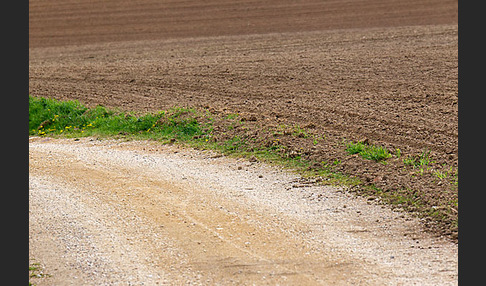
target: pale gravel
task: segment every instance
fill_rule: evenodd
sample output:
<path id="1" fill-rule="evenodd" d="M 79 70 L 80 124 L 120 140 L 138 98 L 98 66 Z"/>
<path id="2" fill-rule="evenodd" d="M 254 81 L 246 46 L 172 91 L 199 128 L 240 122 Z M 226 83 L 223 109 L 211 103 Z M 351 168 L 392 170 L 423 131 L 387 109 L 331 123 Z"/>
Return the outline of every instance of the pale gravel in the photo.
<path id="1" fill-rule="evenodd" d="M 105 178 L 123 189 L 123 174 L 142 174 L 151 180 L 167 183 L 174 189 L 205 190 L 194 200 L 206 197 L 201 204 L 217 207 L 226 215 L 239 216 L 245 209 L 244 220 L 255 228 L 261 230 L 261 241 L 265 240 L 265 233 L 279 233 L 302 243 L 308 250 L 309 257 L 323 257 L 342 268 L 328 276 L 324 275 L 304 273 L 312 282 L 303 284 L 341 285 L 457 285 L 458 260 L 456 244 L 426 232 L 418 219 L 349 193 L 343 188 L 304 183 L 296 174 L 278 167 L 218 155 L 214 152 L 194 150 L 144 141 L 97 140 L 93 138 L 71 139 L 55 139 L 31 137 L 29 141 L 29 252 L 31 257 L 41 263 L 50 277 L 34 279 L 37 285 L 146 285 L 201 284 L 206 285 L 247 284 L 292 284 L 287 276 L 282 274 L 274 280 L 268 280 L 269 276 L 255 276 L 258 271 L 268 271 L 263 266 L 252 272 L 254 265 L 248 262 L 239 275 L 216 274 L 194 262 L 192 250 L 182 248 L 180 242 L 175 240 L 135 208 L 130 208 L 131 201 L 123 198 L 123 205 L 106 201 L 107 191 L 87 178 L 83 181 L 69 181 L 62 177 L 63 167 L 71 164 L 89 172 L 120 172 L 120 177 Z M 235 257 L 246 251 L 251 259 L 275 264 L 270 273 L 291 268 L 263 251 L 258 239 L 241 243 L 208 219 L 204 225 L 200 218 L 185 214 L 182 218 L 202 226 L 200 233 L 208 231 L 233 248 Z M 144 196 L 143 188 L 137 189 L 127 181 L 126 188 L 134 187 L 132 197 Z M 206 262 L 218 269 L 226 267 L 209 256 Z M 163 249 L 165 254 L 159 257 L 149 249 Z M 183 203 L 192 204 L 191 198 Z M 230 262 L 220 257 L 218 261 Z M 133 244 L 130 239 L 141 242 Z M 237 260 L 232 267 L 238 267 Z"/>

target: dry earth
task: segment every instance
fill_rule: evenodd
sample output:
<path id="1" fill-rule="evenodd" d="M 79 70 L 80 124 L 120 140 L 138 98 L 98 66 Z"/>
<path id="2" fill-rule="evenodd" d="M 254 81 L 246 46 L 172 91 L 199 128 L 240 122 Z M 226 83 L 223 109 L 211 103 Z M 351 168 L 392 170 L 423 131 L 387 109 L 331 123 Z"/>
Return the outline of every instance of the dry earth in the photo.
<path id="1" fill-rule="evenodd" d="M 301 185 L 298 177 L 284 170 L 260 164 L 218 156 L 211 152 L 183 149 L 154 142 L 126 142 L 85 138 L 78 140 L 31 137 L 29 143 L 29 256 L 39 262 L 48 277 L 31 279 L 37 285 L 179 285 L 183 284 L 250 285 L 258 284 L 305 285 L 457 285 L 457 245 L 445 239 L 428 234 L 417 219 L 375 204 L 334 187 Z"/>

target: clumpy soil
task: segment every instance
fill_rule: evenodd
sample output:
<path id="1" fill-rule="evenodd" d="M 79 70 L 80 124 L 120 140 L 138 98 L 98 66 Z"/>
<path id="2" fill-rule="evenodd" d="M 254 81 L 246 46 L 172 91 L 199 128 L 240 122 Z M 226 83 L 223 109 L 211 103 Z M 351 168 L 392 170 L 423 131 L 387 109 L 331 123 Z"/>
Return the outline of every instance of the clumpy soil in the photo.
<path id="1" fill-rule="evenodd" d="M 216 1 L 200 7 L 191 2 L 184 6 L 170 5 L 159 11 L 149 0 L 134 11 L 128 2 L 111 9 L 109 3 L 96 14 L 87 13 L 97 7 L 58 5 L 57 9 L 30 1 L 29 93 L 34 96 L 43 96 L 61 99 L 75 99 L 92 106 L 97 104 L 135 111 L 155 111 L 177 106 L 208 110 L 225 118 L 235 113 L 247 128 L 235 128 L 219 135 L 221 140 L 233 136 L 242 136 L 264 144 L 279 142 L 291 156 L 302 156 L 319 164 L 332 162 L 335 171 L 358 177 L 363 183 L 353 189 L 366 193 L 370 186 L 377 188 L 385 195 L 408 198 L 396 203 L 409 210 L 421 210 L 432 215 L 423 222 L 431 229 L 457 240 L 458 100 L 458 44 L 457 3 L 436 3 L 432 1 L 408 1 L 405 5 L 385 4 L 372 1 L 363 7 L 340 4 L 334 8 L 308 0 L 296 8 L 286 1 L 273 11 L 272 5 L 251 9 L 236 5 L 234 10 Z M 358 141 L 386 147 L 393 155 L 383 163 L 368 160 L 346 153 L 345 142 Z M 414 158 L 430 151 L 430 163 L 420 169 L 405 164 L 404 159 Z M 125 25 L 131 19 L 138 24 L 130 26 Z M 68 9 L 78 17 L 61 12 Z M 238 17 L 245 10 L 244 21 Z"/>

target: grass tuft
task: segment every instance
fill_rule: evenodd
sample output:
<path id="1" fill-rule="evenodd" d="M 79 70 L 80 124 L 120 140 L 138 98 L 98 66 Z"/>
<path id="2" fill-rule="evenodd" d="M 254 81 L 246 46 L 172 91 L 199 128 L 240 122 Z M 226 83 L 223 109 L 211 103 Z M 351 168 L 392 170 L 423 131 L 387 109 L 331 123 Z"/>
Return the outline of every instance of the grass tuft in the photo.
<path id="1" fill-rule="evenodd" d="M 385 160 L 391 157 L 391 155 L 387 149 L 383 147 L 379 146 L 365 144 L 361 142 L 354 143 L 353 141 L 346 143 L 346 151 L 350 154 L 358 154 L 365 159 L 377 161 L 377 162 Z"/>
<path id="2" fill-rule="evenodd" d="M 435 162 L 431 160 L 431 159 L 430 155 L 431 151 L 424 150 L 420 155 L 414 156 L 408 156 L 407 158 L 403 159 L 403 163 L 406 165 L 410 165 L 414 168 L 423 168 L 430 165 L 430 164 Z"/>

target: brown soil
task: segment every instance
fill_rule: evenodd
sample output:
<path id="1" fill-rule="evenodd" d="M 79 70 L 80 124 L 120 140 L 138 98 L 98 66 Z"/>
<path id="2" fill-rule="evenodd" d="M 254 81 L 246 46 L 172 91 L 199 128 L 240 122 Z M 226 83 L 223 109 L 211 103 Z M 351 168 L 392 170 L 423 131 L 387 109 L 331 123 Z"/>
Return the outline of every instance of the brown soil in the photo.
<path id="1" fill-rule="evenodd" d="M 458 158 L 458 57 L 457 1 L 371 1 L 305 1 L 297 5 L 289 1 L 267 1 L 261 4 L 246 2 L 228 6 L 225 1 L 170 3 L 162 4 L 157 1 L 105 1 L 101 4 L 69 1 L 52 3 L 30 1 L 29 93 L 33 95 L 65 99 L 76 99 L 89 105 L 101 104 L 126 110 L 149 111 L 164 109 L 174 106 L 189 106 L 222 114 L 237 113 L 253 128 L 241 132 L 247 136 L 271 141 L 277 139 L 291 151 L 319 162 L 338 162 L 336 170 L 359 177 L 367 184 L 373 184 L 386 192 L 415 194 L 422 202 L 407 202 L 409 209 L 423 207 L 437 213 L 435 219 L 428 222 L 430 227 L 457 238 L 457 185 L 450 179 L 439 179 L 437 173 L 457 172 Z M 386 147 L 393 152 L 399 147 L 402 157 L 388 159 L 386 165 L 347 154 L 342 140 L 364 141 Z M 425 150 L 431 151 L 432 164 L 422 173 L 402 163 L 404 158 L 421 154 Z M 272 134 L 288 127 L 302 127 L 313 136 L 306 138 Z"/>
<path id="2" fill-rule="evenodd" d="M 298 1 L 286 0 L 252 1 L 231 1 L 219 0 L 197 1 L 166 1 L 148 0 L 126 1 L 110 0 L 100 1 L 64 0 L 57 1 L 29 1 L 29 42 L 31 47 L 75 45 L 90 43 L 135 40 L 145 40 L 210 36 L 259 34 L 275 32 L 295 32 L 355 28 L 384 27 L 412 25 L 447 24 L 457 23 L 458 13 L 457 0 L 444 1 L 438 0 L 404 0 L 400 1 L 374 0 L 331 1 L 311 0 Z"/>

